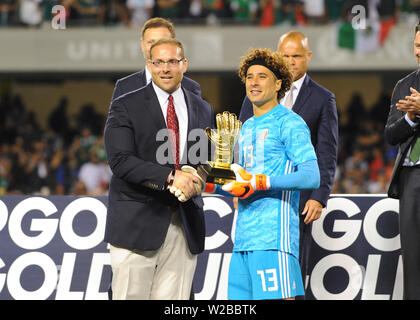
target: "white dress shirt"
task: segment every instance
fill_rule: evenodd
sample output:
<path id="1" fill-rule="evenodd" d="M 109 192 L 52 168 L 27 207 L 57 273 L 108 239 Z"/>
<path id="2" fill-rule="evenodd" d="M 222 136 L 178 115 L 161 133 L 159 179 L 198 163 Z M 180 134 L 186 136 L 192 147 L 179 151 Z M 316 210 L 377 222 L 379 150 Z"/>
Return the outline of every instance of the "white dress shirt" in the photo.
<path id="1" fill-rule="evenodd" d="M 415 163 L 412 162 L 409 158 L 409 156 L 411 152 L 412 146 L 410 146 L 406 156 L 403 163 L 403 166 L 409 166 L 420 165 L 420 159 Z M 410 126 L 414 128 L 418 126 L 418 123 L 416 123 L 412 121 L 409 119 L 407 114 L 405 114 L 405 119 L 409 124 Z"/>
<path id="2" fill-rule="evenodd" d="M 187 139 L 188 123 L 188 114 L 187 107 L 183 91 L 181 85 L 176 91 L 172 93 L 175 110 L 178 120 L 179 125 L 180 143 L 180 159 L 182 160 L 184 151 L 186 144 Z M 158 98 L 159 103 L 167 125 L 167 114 L 169 93 L 168 93 L 160 88 L 152 81 L 152 85 Z"/>
<path id="3" fill-rule="evenodd" d="M 147 85 L 151 82 L 149 81 L 152 81 L 152 76 L 150 72 L 147 67 L 147 65 L 144 70 L 145 70 L 146 81 L 146 85 Z"/>
<path id="4" fill-rule="evenodd" d="M 301 88 L 306 77 L 306 73 L 305 72 L 304 76 L 297 80 L 293 82 L 294 89 L 293 90 L 293 104 L 294 104 L 296 100 Z M 285 105 L 285 101 L 287 97 L 290 93 L 290 90 L 286 92 L 284 97 L 280 100 L 281 105 Z"/>

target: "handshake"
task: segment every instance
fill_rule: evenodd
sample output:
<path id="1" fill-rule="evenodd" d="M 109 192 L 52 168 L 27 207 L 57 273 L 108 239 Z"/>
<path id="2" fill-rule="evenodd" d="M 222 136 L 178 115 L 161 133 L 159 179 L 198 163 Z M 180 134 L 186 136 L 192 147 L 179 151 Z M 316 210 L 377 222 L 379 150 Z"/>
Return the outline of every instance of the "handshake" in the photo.
<path id="1" fill-rule="evenodd" d="M 215 189 L 215 184 L 207 183 L 198 175 L 197 170 L 190 166 L 183 166 L 180 171 L 176 171 L 174 181 L 172 185 L 168 186 L 169 191 L 177 197 L 179 201 L 184 202 L 188 200 L 193 196 L 201 194 L 203 192 L 214 193 Z M 230 182 L 222 186 L 222 190 L 228 193 L 232 196 L 237 197 L 241 199 L 245 199 L 252 195 L 252 194 L 257 191 L 267 190 L 271 188 L 270 177 L 263 174 L 252 174 L 243 169 L 242 167 L 236 164 L 232 164 L 231 167 L 234 172 L 236 177 L 236 181 Z"/>
<path id="2" fill-rule="evenodd" d="M 199 195 L 203 192 L 206 187 L 206 183 L 198 174 L 195 168 L 187 165 L 183 165 L 180 171 L 175 171 L 175 176 L 172 184 L 168 186 L 169 191 L 177 197 L 180 202 L 185 202 L 189 200 L 193 196 Z"/>

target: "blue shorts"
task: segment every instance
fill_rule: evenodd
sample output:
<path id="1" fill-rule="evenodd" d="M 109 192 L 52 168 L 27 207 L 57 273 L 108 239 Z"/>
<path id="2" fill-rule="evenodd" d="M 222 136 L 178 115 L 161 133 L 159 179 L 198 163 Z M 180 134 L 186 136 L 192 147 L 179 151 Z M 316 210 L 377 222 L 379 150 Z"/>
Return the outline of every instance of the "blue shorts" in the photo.
<path id="1" fill-rule="evenodd" d="M 230 264 L 228 284 L 228 299 L 235 300 L 249 300 L 280 299 L 291 298 L 300 295 L 304 295 L 304 290 L 301 272 L 298 260 L 293 255 L 275 250 L 262 250 L 260 251 L 255 251 L 233 252 Z"/>

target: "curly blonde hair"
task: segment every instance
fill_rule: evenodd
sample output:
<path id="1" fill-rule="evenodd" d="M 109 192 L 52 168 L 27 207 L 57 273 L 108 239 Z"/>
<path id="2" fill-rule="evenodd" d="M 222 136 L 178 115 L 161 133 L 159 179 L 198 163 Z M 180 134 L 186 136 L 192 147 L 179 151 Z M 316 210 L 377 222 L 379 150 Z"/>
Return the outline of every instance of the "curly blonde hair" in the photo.
<path id="1" fill-rule="evenodd" d="M 257 64 L 263 65 L 273 72 L 277 79 L 282 80 L 281 88 L 278 93 L 278 98 L 279 100 L 283 98 L 285 94 L 290 88 L 293 81 L 292 75 L 282 57 L 279 53 L 267 48 L 261 48 L 257 49 L 251 48 L 250 47 L 248 55 L 242 57 L 239 67 L 238 75 L 243 83 L 245 83 L 246 79 L 247 72 L 250 66 Z"/>

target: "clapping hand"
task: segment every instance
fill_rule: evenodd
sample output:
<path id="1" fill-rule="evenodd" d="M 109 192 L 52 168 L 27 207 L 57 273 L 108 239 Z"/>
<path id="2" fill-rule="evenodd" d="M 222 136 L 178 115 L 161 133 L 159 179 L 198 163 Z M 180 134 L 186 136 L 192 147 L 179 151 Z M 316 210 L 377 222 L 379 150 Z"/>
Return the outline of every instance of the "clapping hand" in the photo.
<path id="1" fill-rule="evenodd" d="M 414 120 L 417 115 L 420 115 L 420 93 L 415 89 L 411 87 L 410 88 L 411 95 L 410 96 L 406 96 L 405 99 L 400 99 L 396 105 L 397 109 L 404 112 L 407 112 L 408 117 L 412 120 Z"/>

